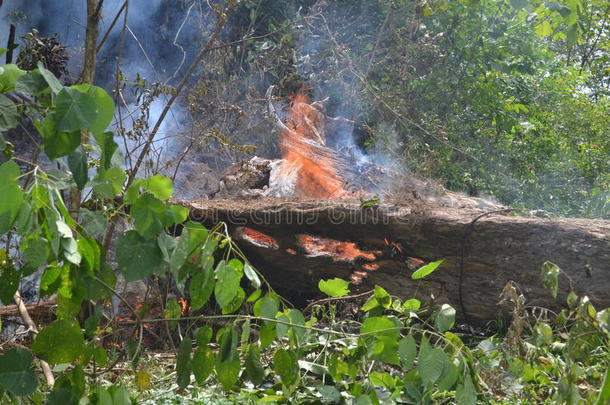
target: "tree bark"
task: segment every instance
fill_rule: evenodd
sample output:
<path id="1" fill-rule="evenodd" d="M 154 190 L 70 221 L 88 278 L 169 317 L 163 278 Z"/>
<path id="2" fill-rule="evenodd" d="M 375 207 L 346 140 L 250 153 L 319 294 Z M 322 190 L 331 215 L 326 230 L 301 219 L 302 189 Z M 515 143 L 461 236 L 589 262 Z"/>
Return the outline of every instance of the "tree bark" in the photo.
<path id="1" fill-rule="evenodd" d="M 349 279 L 358 271 L 365 273 L 361 284 L 352 286 L 352 292 L 365 291 L 375 285 L 380 285 L 392 294 L 408 299 L 414 297 L 426 302 L 451 304 L 458 312 L 458 317 L 477 323 L 493 320 L 507 314 L 497 305 L 503 287 L 512 280 L 521 287 L 529 305 L 555 309 L 561 308 L 572 285 L 578 295 L 588 295 L 592 302 L 601 307 L 610 307 L 610 221 L 563 218 L 549 219 L 500 214 L 483 215 L 482 210 L 396 202 L 370 208 L 361 208 L 359 201 L 341 200 L 284 200 L 265 199 L 245 201 L 177 201 L 190 209 L 192 219 L 209 226 L 224 220 L 245 254 L 275 288 L 285 293 L 310 299 L 319 297 L 317 286 L 319 280 L 337 277 Z M 314 256 L 300 245 L 297 235 L 303 234 L 352 242 L 365 252 L 375 252 L 375 261 L 362 257 L 350 262 L 323 255 Z M 554 300 L 540 280 L 541 265 L 546 261 L 551 261 L 561 267 L 567 276 L 560 276 L 558 297 Z M 421 280 L 411 280 L 412 273 L 405 261 L 406 256 L 418 258 L 428 262 L 445 259 L 444 263 L 434 272 Z M 270 244 L 253 243 L 244 231 L 245 226 L 270 236 L 275 241 Z M 387 245 L 386 239 L 402 247 L 405 255 L 399 255 Z M 380 266 L 375 270 L 365 271 L 362 266 L 373 263 Z"/>

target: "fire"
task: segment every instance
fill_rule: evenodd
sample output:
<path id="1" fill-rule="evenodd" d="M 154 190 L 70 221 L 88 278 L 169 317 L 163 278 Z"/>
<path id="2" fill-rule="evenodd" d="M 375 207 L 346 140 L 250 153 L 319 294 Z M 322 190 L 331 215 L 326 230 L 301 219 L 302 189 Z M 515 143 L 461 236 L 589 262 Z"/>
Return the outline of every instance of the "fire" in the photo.
<path id="1" fill-rule="evenodd" d="M 352 262 L 359 258 L 362 258 L 371 261 L 376 260 L 376 255 L 382 253 L 378 251 L 364 251 L 358 248 L 355 242 L 344 242 L 333 239 L 304 234 L 296 235 L 299 245 L 306 251 L 308 255 L 313 257 L 318 256 L 330 256 L 334 262 L 342 261 Z"/>
<path id="2" fill-rule="evenodd" d="M 248 227 L 244 227 L 241 231 L 241 236 L 246 240 L 255 245 L 261 247 L 266 248 L 279 249 L 279 244 L 276 239 L 268 235 L 254 229 Z"/>
<path id="3" fill-rule="evenodd" d="M 337 198 L 347 196 L 342 179 L 339 177 L 332 153 L 325 145 L 325 132 L 326 116 L 309 98 L 306 93 L 300 90 L 292 99 L 287 125 L 289 131 L 282 131 L 280 139 L 280 147 L 284 161 L 281 169 L 282 175 L 289 176 L 296 175 L 295 195 L 299 197 L 326 198 Z"/>

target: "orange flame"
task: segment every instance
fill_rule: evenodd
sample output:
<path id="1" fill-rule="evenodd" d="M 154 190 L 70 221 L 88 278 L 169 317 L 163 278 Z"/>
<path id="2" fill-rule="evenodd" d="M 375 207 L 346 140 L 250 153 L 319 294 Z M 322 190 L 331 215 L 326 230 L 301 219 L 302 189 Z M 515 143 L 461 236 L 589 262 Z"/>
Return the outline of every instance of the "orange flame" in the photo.
<path id="1" fill-rule="evenodd" d="M 346 261 L 350 262 L 362 257 L 367 260 L 372 261 L 376 259 L 376 254 L 382 253 L 377 251 L 364 251 L 358 248 L 355 242 L 344 242 L 333 239 L 303 234 L 297 235 L 297 240 L 300 246 L 311 256 L 330 256 L 333 261 Z"/>
<path id="2" fill-rule="evenodd" d="M 242 237 L 251 243 L 261 247 L 267 248 L 278 249 L 279 245 L 276 239 L 266 234 L 256 230 L 245 226 L 242 230 Z"/>
<path id="3" fill-rule="evenodd" d="M 326 115 L 315 106 L 304 92 L 300 91 L 293 97 L 287 123 L 290 132 L 285 131 L 281 132 L 280 145 L 282 156 L 285 161 L 282 170 L 286 175 L 296 169 L 297 173 L 295 192 L 297 197 L 329 198 L 346 197 L 342 179 L 338 176 L 332 155 L 325 146 L 325 127 Z"/>

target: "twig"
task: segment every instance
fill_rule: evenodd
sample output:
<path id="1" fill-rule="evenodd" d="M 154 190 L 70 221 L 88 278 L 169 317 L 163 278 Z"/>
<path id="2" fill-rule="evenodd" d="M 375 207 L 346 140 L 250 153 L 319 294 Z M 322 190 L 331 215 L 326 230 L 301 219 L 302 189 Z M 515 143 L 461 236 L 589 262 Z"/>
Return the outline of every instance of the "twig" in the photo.
<path id="1" fill-rule="evenodd" d="M 20 315 L 23 321 L 27 326 L 30 332 L 35 336 L 38 332 L 36 325 L 32 319 L 29 314 L 26 306 L 21 297 L 19 290 L 17 290 L 14 295 L 14 300 L 18 308 Z M 55 379 L 53 375 L 52 371 L 48 363 L 41 359 L 40 364 L 47 383 L 49 387 L 53 387 L 55 383 Z"/>
<path id="2" fill-rule="evenodd" d="M 97 46 L 96 51 L 98 54 L 100 50 L 104 44 L 117 21 L 120 16 L 127 6 L 129 0 L 126 0 L 118 11 L 114 18 L 109 27 L 106 31 L 102 39 Z"/>
<path id="3" fill-rule="evenodd" d="M 138 157 L 133 169 L 130 174 L 126 186 L 129 187 L 135 179 L 140 167 L 148 153 L 151 145 L 165 118 L 172 106 L 196 68 L 201 62 L 205 54 L 209 51 L 225 25 L 227 20 L 226 14 L 218 15 L 218 21 L 215 30 L 210 38 L 193 61 L 168 102 L 162 111 L 147 139 L 147 141 Z"/>
<path id="4" fill-rule="evenodd" d="M 372 294 L 375 290 L 371 290 L 366 292 L 358 294 L 339 297 L 332 297 L 316 300 L 310 303 L 304 308 L 303 312 L 308 312 L 312 307 L 316 305 L 320 305 L 331 302 L 341 301 L 355 299 L 364 297 Z"/>

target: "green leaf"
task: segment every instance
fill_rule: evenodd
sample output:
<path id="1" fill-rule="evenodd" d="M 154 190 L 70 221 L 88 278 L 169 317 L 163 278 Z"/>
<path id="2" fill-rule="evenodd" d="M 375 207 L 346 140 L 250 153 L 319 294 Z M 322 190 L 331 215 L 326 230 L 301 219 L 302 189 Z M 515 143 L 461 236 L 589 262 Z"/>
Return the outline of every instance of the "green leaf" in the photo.
<path id="1" fill-rule="evenodd" d="M 448 391 L 452 389 L 460 377 L 459 372 L 459 368 L 455 365 L 453 361 L 450 360 L 445 363 L 445 368 L 443 374 L 438 382 L 438 391 Z"/>
<path id="2" fill-rule="evenodd" d="M 24 195 L 23 191 L 19 186 L 16 181 L 17 176 L 19 176 L 20 172 L 19 168 L 15 162 L 11 160 L 0 165 L 0 195 L 3 198 L 0 198 L 0 235 L 9 231 L 16 219 L 19 213 L 24 200 Z"/>
<path id="3" fill-rule="evenodd" d="M 144 189 L 152 194 L 159 199 L 164 201 L 170 198 L 173 192 L 173 185 L 171 179 L 165 176 L 161 175 L 155 175 L 151 177 L 142 181 L 141 185 Z"/>
<path id="4" fill-rule="evenodd" d="M 423 266 L 416 271 L 411 275 L 411 278 L 415 280 L 418 279 L 425 277 L 433 272 L 443 263 L 445 259 L 442 259 L 442 260 L 431 262 Z"/>
<path id="5" fill-rule="evenodd" d="M 254 316 L 271 319 L 275 319 L 277 313 L 279 309 L 279 301 L 275 295 L 267 295 L 256 302 L 253 308 Z"/>
<path id="6" fill-rule="evenodd" d="M 411 334 L 401 340 L 398 345 L 398 354 L 402 364 L 403 369 L 407 370 L 411 368 L 417 355 L 417 348 L 415 340 Z"/>
<path id="7" fill-rule="evenodd" d="M 332 297 L 341 297 L 347 295 L 349 292 L 349 282 L 345 280 L 338 278 L 326 280 L 320 280 L 318 284 L 318 288 L 324 293 Z"/>
<path id="8" fill-rule="evenodd" d="M 83 189 L 88 180 L 88 166 L 87 157 L 80 146 L 68 156 L 68 166 L 71 172 L 75 182 L 79 190 Z"/>
<path id="9" fill-rule="evenodd" d="M 301 311 L 297 309 L 289 309 L 287 313 L 290 323 L 297 325 L 305 325 L 305 319 Z M 297 345 L 304 344 L 304 338 L 306 333 L 306 329 L 301 327 L 291 327 L 291 330 L 294 335 L 296 339 Z"/>
<path id="10" fill-rule="evenodd" d="M 28 350 L 18 348 L 14 348 L 7 351 L 4 355 L 0 356 L 0 385 L 14 395 L 19 396 L 23 396 L 28 395 L 35 391 L 37 386 L 37 379 L 34 371 L 32 367 L 32 362 L 33 358 L 31 354 Z"/>
<path id="11" fill-rule="evenodd" d="M 99 173 L 95 183 L 93 187 L 94 191 L 104 198 L 108 198 L 109 199 L 120 193 L 126 179 L 126 174 L 121 168 L 108 168 L 104 173 Z"/>
<path id="12" fill-rule="evenodd" d="M 555 264 L 551 262 L 547 261 L 543 263 L 540 276 L 545 287 L 550 289 L 552 294 L 553 298 L 557 298 L 558 288 L 558 278 L 562 270 Z"/>
<path id="13" fill-rule="evenodd" d="M 184 274 L 180 274 L 179 270 L 185 263 L 188 257 L 192 255 L 197 249 L 201 247 L 208 237 L 209 233 L 201 224 L 190 222 L 185 224 L 177 243 L 171 254 L 170 261 L 170 270 L 178 282 L 183 280 L 185 276 Z"/>
<path id="14" fill-rule="evenodd" d="M 209 376 L 213 370 L 215 361 L 214 353 L 210 348 L 204 347 L 200 347 L 193 353 L 192 364 L 192 370 L 196 380 L 198 384 L 203 384 Z"/>
<path id="15" fill-rule="evenodd" d="M 470 377 L 466 376 L 463 384 L 459 384 L 456 390 L 455 398 L 458 405 L 476 405 L 476 391 Z"/>
<path id="16" fill-rule="evenodd" d="M 223 309 L 229 305 L 237 293 L 243 273 L 242 274 L 242 269 L 237 266 L 225 263 L 224 260 L 218 263 L 215 273 L 216 273 L 217 281 L 214 290 L 214 295 L 219 306 Z"/>
<path id="17" fill-rule="evenodd" d="M 534 330 L 536 338 L 536 342 L 539 347 L 545 344 L 549 344 L 553 343 L 553 333 L 552 329 L 550 325 L 544 322 L 538 322 L 535 326 Z"/>
<path id="18" fill-rule="evenodd" d="M 209 326 L 205 325 L 197 330 L 196 337 L 196 341 L 197 345 L 201 348 L 206 346 L 211 340 L 213 333 L 213 329 Z"/>
<path id="19" fill-rule="evenodd" d="M 55 95 L 60 92 L 63 88 L 63 86 L 55 76 L 55 75 L 44 67 L 43 63 L 39 61 L 37 64 L 38 69 L 40 73 L 44 78 Z"/>
<path id="20" fill-rule="evenodd" d="M 173 222 L 176 224 L 180 224 L 184 222 L 188 219 L 189 213 L 189 209 L 183 206 L 177 205 L 171 205 L 170 208 L 171 211 L 173 216 Z"/>
<path id="21" fill-rule="evenodd" d="M 186 388 L 190 382 L 191 371 L 192 369 L 191 357 L 192 343 L 191 339 L 183 339 L 179 347 L 178 352 L 176 358 L 176 367 L 177 383 L 179 388 L 182 389 Z"/>
<path id="22" fill-rule="evenodd" d="M 128 231 L 118 238 L 116 244 L 117 259 L 120 269 L 128 282 L 142 279 L 158 272 L 162 263 L 162 253 L 155 239 L 144 239 L 135 231 Z"/>
<path id="23" fill-rule="evenodd" d="M 207 256 L 204 260 L 210 261 L 210 266 L 206 266 L 198 269 L 191 279 L 189 286 L 189 292 L 191 299 L 191 307 L 194 312 L 204 306 L 208 301 L 214 289 L 215 281 L 214 271 L 211 266 L 213 263 L 213 259 L 211 256 Z"/>
<path id="24" fill-rule="evenodd" d="M 94 101 L 95 117 L 94 121 L 87 127 L 93 134 L 102 134 L 110 124 L 114 116 L 115 105 L 112 99 L 105 90 L 99 87 L 86 84 L 72 86 L 72 88 L 79 91 L 84 94 L 88 95 Z"/>
<path id="25" fill-rule="evenodd" d="M 107 219 L 103 212 L 97 211 L 91 211 L 85 208 L 81 208 L 80 217 L 81 215 L 81 225 L 86 231 L 89 235 L 94 236 L 102 236 L 106 228 L 107 223 Z"/>
<path id="26" fill-rule="evenodd" d="M 133 205 L 132 208 L 131 213 L 134 220 L 136 231 L 143 237 L 149 239 L 155 237 L 164 230 L 163 221 L 166 211 L 166 207 L 164 203 L 152 195 L 147 193 L 140 196 Z"/>
<path id="27" fill-rule="evenodd" d="M 255 270 L 251 266 L 248 262 L 244 262 L 244 272 L 246 276 L 250 281 L 252 285 L 253 288 L 258 289 L 261 287 L 261 282 L 259 277 Z"/>
<path id="28" fill-rule="evenodd" d="M 248 348 L 247 354 L 245 360 L 245 377 L 252 382 L 255 386 L 261 384 L 264 378 L 264 369 L 260 361 L 260 356 L 259 349 L 257 344 L 250 344 Z"/>
<path id="29" fill-rule="evenodd" d="M 24 258 L 27 264 L 33 268 L 36 268 L 47 262 L 47 259 L 50 253 L 50 248 L 47 240 L 36 234 L 32 234 L 31 236 L 25 239 L 20 247 Z"/>
<path id="30" fill-rule="evenodd" d="M 15 86 L 15 90 L 21 93 L 28 95 L 36 96 L 40 95 L 49 90 L 49 86 L 45 79 L 41 73 L 35 71 L 31 71 L 22 76 L 17 79 Z"/>
<path id="31" fill-rule="evenodd" d="M 50 325 L 41 330 L 36 337 L 31 350 L 42 359 L 51 364 L 70 363 L 83 353 L 85 346 L 84 338 L 81 329 L 76 320 L 56 320 Z"/>
<path id="32" fill-rule="evenodd" d="M 0 132 L 4 132 L 16 127 L 19 123 L 20 119 L 20 115 L 15 104 L 7 97 L 1 94 L 0 95 Z"/>
<path id="33" fill-rule="evenodd" d="M 226 306 L 222 308 L 222 314 L 230 314 L 240 309 L 242 304 L 245 299 L 245 292 L 239 285 L 237 288 L 237 292 L 230 302 Z"/>
<path id="34" fill-rule="evenodd" d="M 421 306 L 421 304 L 420 300 L 414 298 L 412 299 L 407 300 L 401 305 L 401 310 L 407 312 L 407 311 L 411 312 L 415 312 L 419 310 Z"/>
<path id="35" fill-rule="evenodd" d="M 0 299 L 5 305 L 13 301 L 13 297 L 18 288 L 21 277 L 21 272 L 14 268 L 5 250 L 0 248 Z"/>
<path id="36" fill-rule="evenodd" d="M 273 360 L 273 369 L 280 377 L 285 386 L 290 386 L 298 380 L 299 374 L 299 369 L 296 355 L 293 351 L 289 351 L 284 349 L 278 349 L 274 355 Z"/>
<path id="37" fill-rule="evenodd" d="M 5 64 L 0 66 L 2 68 L 2 72 L 0 72 L 0 93 L 7 93 L 12 91 L 15 89 L 16 81 L 20 77 L 27 73 L 14 64 Z"/>
<path id="38" fill-rule="evenodd" d="M 389 335 L 393 336 L 398 337 L 399 331 L 394 329 L 397 326 L 391 320 L 384 316 L 378 317 L 370 317 L 365 320 L 362 325 L 360 329 L 360 333 L 362 334 L 377 335 L 372 332 L 378 332 Z"/>
<path id="39" fill-rule="evenodd" d="M 393 391 L 396 385 L 396 381 L 389 373 L 385 373 L 374 371 L 369 375 L 369 379 L 372 385 L 381 387 L 385 387 Z"/>
<path id="40" fill-rule="evenodd" d="M 535 33 L 541 38 L 545 38 L 553 34 L 553 29 L 550 22 L 547 20 L 545 20 L 540 23 L 534 28 Z"/>
<path id="41" fill-rule="evenodd" d="M 237 350 L 238 336 L 235 326 L 220 329 L 217 334 L 217 342 L 220 346 L 216 361 L 216 370 L 218 379 L 226 391 L 230 390 L 236 382 L 238 378 L 240 369 L 240 362 Z"/>
<path id="42" fill-rule="evenodd" d="M 418 369 L 423 381 L 426 382 L 433 383 L 439 380 L 445 368 L 445 364 L 447 361 L 447 355 L 440 349 L 436 348 L 432 348 L 419 358 L 418 365 Z"/>
<path id="43" fill-rule="evenodd" d="M 435 328 L 441 333 L 446 331 L 452 328 L 454 324 L 456 312 L 454 308 L 447 304 L 443 304 L 440 309 L 435 316 Z"/>
<path id="44" fill-rule="evenodd" d="M 114 140 L 114 134 L 111 132 L 103 132 L 105 133 L 94 134 L 95 141 L 100 146 L 101 151 L 99 172 L 101 176 L 107 170 L 111 167 L 112 158 L 118 148 L 117 144 Z"/>
<path id="45" fill-rule="evenodd" d="M 79 146 L 81 142 L 81 135 L 80 131 L 68 132 L 58 132 L 56 128 L 55 113 L 50 113 L 41 121 L 34 121 L 33 123 L 42 137 L 44 150 L 48 157 L 52 160 L 69 154 Z"/>
<path id="46" fill-rule="evenodd" d="M 95 102 L 91 96 L 74 88 L 65 87 L 57 94 L 56 103 L 56 114 L 55 118 L 57 131 L 62 132 L 72 132 L 81 130 L 91 128 L 96 121 L 97 117 L 97 111 Z"/>

